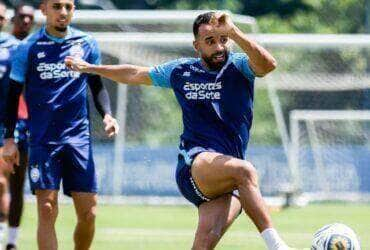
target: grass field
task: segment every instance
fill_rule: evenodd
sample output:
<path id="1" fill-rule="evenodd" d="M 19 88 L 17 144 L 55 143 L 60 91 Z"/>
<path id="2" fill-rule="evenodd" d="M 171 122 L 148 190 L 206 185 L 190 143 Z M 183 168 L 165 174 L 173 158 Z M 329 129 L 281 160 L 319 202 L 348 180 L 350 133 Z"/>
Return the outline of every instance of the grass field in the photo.
<path id="1" fill-rule="evenodd" d="M 111 206 L 103 205 L 99 207 L 96 234 L 92 249 L 97 250 L 175 250 L 190 249 L 197 220 L 197 213 L 194 207 L 186 206 Z M 272 213 L 276 226 L 285 240 L 291 245 L 298 249 L 309 248 L 313 233 L 320 227 L 331 222 L 342 222 L 352 227 L 356 231 L 362 242 L 362 250 L 370 250 L 370 204 L 359 205 L 351 204 L 326 203 L 328 204 L 316 204 L 301 208 L 294 208 Z M 246 249 L 250 250 L 265 249 L 263 243 L 249 219 L 243 214 L 234 224 L 222 240 L 217 249 L 232 250 Z M 75 221 L 73 207 L 69 205 L 61 205 L 57 228 L 59 240 L 59 249 L 66 250 L 73 249 L 72 238 L 73 226 Z M 36 209 L 34 204 L 27 203 L 22 228 L 21 240 L 19 246 L 21 250 L 31 250 L 36 249 L 35 235 L 36 219 Z"/>

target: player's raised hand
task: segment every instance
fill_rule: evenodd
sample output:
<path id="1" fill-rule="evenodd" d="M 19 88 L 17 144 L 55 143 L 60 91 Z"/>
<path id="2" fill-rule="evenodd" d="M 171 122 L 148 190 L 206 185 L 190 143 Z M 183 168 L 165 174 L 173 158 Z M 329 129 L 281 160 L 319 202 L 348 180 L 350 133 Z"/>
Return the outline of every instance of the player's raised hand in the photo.
<path id="1" fill-rule="evenodd" d="M 7 163 L 13 166 L 14 164 L 18 166 L 19 166 L 19 153 L 17 145 L 15 143 L 13 138 L 9 138 L 4 140 L 5 143 L 2 152 L 2 157 L 6 163 Z"/>
<path id="2" fill-rule="evenodd" d="M 91 64 L 90 64 L 82 59 L 70 56 L 67 56 L 65 59 L 65 63 L 68 68 L 74 71 L 77 71 L 83 73 L 90 73 L 90 70 Z"/>
<path id="3" fill-rule="evenodd" d="M 118 134 L 119 130 L 119 126 L 115 118 L 108 114 L 107 113 L 104 117 L 103 121 L 105 125 L 105 130 L 107 134 L 110 138 Z"/>
<path id="4" fill-rule="evenodd" d="M 229 14 L 225 13 L 216 13 L 212 18 L 210 22 L 214 27 L 216 32 L 222 34 L 224 34 L 230 37 L 237 28 L 236 26 L 233 22 Z"/>

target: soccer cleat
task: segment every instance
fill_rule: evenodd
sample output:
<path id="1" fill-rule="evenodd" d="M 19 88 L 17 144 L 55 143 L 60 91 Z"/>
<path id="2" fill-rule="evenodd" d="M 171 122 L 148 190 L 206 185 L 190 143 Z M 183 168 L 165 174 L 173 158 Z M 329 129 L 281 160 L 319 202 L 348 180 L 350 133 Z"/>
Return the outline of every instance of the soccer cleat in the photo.
<path id="1" fill-rule="evenodd" d="M 6 249 L 7 250 L 17 250 L 17 249 L 16 245 L 12 244 L 7 244 Z"/>

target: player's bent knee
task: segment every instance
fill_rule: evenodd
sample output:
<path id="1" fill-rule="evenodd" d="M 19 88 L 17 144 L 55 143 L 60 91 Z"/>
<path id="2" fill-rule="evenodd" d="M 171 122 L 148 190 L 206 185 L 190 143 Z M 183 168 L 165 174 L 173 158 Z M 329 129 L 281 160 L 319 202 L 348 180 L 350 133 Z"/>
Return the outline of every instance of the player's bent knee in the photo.
<path id="1" fill-rule="evenodd" d="M 51 223 L 56 219 L 58 212 L 58 210 L 57 205 L 52 202 L 48 201 L 46 201 L 41 204 L 39 208 L 40 219 L 43 221 Z"/>
<path id="2" fill-rule="evenodd" d="M 86 224 L 93 224 L 95 222 L 96 216 L 96 210 L 94 209 L 92 209 L 87 212 L 83 213 L 80 215 L 78 217 L 79 222 Z"/>
<path id="3" fill-rule="evenodd" d="M 257 171 L 253 165 L 250 162 L 246 161 L 242 161 L 238 167 L 237 170 L 236 174 L 236 178 L 238 185 L 251 185 L 257 187 L 258 185 L 258 176 Z"/>

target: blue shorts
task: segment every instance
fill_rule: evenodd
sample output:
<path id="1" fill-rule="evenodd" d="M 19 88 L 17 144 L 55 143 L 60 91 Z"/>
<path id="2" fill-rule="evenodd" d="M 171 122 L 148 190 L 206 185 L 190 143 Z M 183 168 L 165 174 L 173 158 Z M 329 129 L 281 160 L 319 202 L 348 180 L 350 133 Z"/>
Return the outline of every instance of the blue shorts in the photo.
<path id="1" fill-rule="evenodd" d="M 30 146 L 29 163 L 29 167 L 28 169 L 31 189 L 33 193 L 37 190 L 44 190 L 48 189 L 55 190 L 59 190 L 61 181 L 63 182 L 63 189 L 65 195 L 71 196 L 71 192 L 78 192 L 97 193 L 97 182 L 95 168 L 92 153 L 91 143 L 87 143 L 85 144 L 72 144 L 50 145 Z"/>
<path id="2" fill-rule="evenodd" d="M 176 181 L 179 189 L 183 196 L 189 201 L 198 207 L 203 203 L 212 200 L 207 197 L 200 191 L 191 175 L 191 168 L 193 161 L 198 154 L 204 152 L 215 151 L 213 150 L 207 149 L 200 147 L 196 147 L 192 148 L 188 151 L 180 145 L 180 152 L 178 156 L 178 162 L 176 172 Z"/>
<path id="3" fill-rule="evenodd" d="M 28 147 L 28 143 L 29 133 L 28 127 L 27 120 L 23 119 L 19 119 L 17 122 L 16 127 L 14 133 L 15 142 L 17 143 L 19 150 L 23 151 L 27 151 Z"/>

